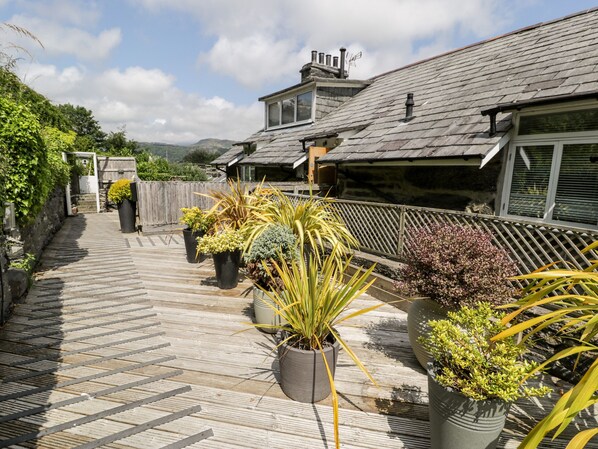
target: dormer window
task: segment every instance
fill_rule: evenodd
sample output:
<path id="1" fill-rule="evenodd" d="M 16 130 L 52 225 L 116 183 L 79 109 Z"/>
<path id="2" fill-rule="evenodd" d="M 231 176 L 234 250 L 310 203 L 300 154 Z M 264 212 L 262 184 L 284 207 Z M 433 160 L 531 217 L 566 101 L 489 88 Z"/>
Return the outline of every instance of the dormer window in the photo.
<path id="1" fill-rule="evenodd" d="M 274 101 L 266 103 L 267 119 L 267 129 L 272 128 L 290 126 L 296 124 L 308 123 L 312 120 L 313 112 L 313 91 L 304 92 L 291 96 L 280 98 Z"/>

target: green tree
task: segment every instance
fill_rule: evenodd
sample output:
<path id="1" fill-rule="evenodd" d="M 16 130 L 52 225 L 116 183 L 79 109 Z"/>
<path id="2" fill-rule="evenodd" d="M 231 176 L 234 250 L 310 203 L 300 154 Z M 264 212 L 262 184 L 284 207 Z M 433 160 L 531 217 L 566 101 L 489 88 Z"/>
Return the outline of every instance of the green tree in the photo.
<path id="1" fill-rule="evenodd" d="M 126 129 L 122 126 L 118 131 L 109 133 L 104 142 L 106 152 L 114 156 L 133 156 L 141 151 L 138 150 L 138 145 L 136 141 L 127 139 L 126 134 Z"/>
<path id="2" fill-rule="evenodd" d="M 218 157 L 219 153 L 202 149 L 196 149 L 188 153 L 183 157 L 182 162 L 198 164 L 208 164 Z"/>
<path id="3" fill-rule="evenodd" d="M 58 108 L 65 117 L 69 125 L 69 129 L 75 132 L 77 137 L 73 147 L 78 151 L 97 151 L 103 146 L 106 138 L 106 134 L 102 130 L 98 122 L 94 117 L 92 111 L 87 109 L 82 106 L 76 106 L 67 103 L 59 105 Z"/>

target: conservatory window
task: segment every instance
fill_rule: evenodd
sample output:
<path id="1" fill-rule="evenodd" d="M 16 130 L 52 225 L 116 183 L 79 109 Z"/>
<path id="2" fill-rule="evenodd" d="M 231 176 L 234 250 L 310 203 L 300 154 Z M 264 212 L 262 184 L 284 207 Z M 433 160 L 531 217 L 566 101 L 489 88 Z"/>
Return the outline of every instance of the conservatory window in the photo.
<path id="1" fill-rule="evenodd" d="M 593 228 L 598 227 L 598 141 L 588 142 L 574 142 L 563 140 L 548 144 L 517 145 L 510 156 L 511 178 L 508 199 L 507 214 L 540 219 L 544 221 L 575 225 L 588 225 Z"/>

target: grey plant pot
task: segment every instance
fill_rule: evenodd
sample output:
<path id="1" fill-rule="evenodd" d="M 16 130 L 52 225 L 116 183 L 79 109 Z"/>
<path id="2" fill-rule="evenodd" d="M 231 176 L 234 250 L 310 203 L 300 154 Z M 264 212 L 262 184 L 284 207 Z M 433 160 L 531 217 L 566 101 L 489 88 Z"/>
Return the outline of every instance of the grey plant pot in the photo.
<path id="1" fill-rule="evenodd" d="M 466 397 L 459 393 L 447 389 L 436 382 L 432 371 L 428 369 L 429 407 L 431 438 L 431 449 L 495 449 L 504 425 L 509 408 L 509 404 L 501 400 L 493 400 L 477 401 Z"/>
<path id="2" fill-rule="evenodd" d="M 270 307 L 275 305 L 273 302 L 259 287 L 253 286 L 253 304 L 256 324 L 280 326 L 287 323 Z M 271 334 L 278 332 L 278 328 L 257 327 L 261 331 Z"/>
<path id="3" fill-rule="evenodd" d="M 301 350 L 285 344 L 278 346 L 278 355 L 280 370 L 280 384 L 283 391 L 288 397 L 298 402 L 311 403 L 321 401 L 330 395 L 331 389 L 329 380 L 321 352 L 317 350 Z M 324 348 L 324 353 L 329 367 L 334 377 L 340 345 L 336 340 L 333 345 Z M 278 333 L 279 342 L 286 338 L 286 331 L 282 331 Z"/>
<path id="4" fill-rule="evenodd" d="M 447 310 L 436 302 L 430 299 L 415 299 L 409 307 L 407 320 L 409 341 L 416 357 L 422 368 L 427 369 L 427 365 L 432 361 L 432 357 L 419 341 L 419 337 L 428 336 L 430 329 L 428 325 L 429 320 L 445 319 L 447 316 Z"/>

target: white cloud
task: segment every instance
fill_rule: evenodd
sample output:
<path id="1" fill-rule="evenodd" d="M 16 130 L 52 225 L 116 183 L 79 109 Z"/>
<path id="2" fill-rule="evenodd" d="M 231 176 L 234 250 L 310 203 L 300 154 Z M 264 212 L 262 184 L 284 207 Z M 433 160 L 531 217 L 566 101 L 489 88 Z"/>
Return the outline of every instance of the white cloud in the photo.
<path id="1" fill-rule="evenodd" d="M 78 26 L 90 26 L 96 24 L 101 16 L 101 12 L 95 1 L 75 2 L 71 0 L 47 0 L 43 1 L 35 0 L 19 0 L 18 4 L 20 9 L 27 12 L 30 15 L 42 17 L 47 21 L 66 23 Z"/>
<path id="2" fill-rule="evenodd" d="M 453 47 L 454 36 L 462 35 L 485 36 L 498 30 L 502 22 L 497 20 L 500 3 L 496 0 L 461 0 L 457 3 L 445 0 L 378 0 L 374 3 L 364 0 L 263 0 L 258 3 L 236 0 L 129 0 L 156 13 L 169 9 L 195 16 L 200 23 L 203 33 L 217 37 L 212 48 L 200 55 L 198 61 L 218 73 L 228 76 L 249 87 L 260 87 L 267 83 L 288 79 L 290 84 L 299 80 L 298 69 L 309 60 L 309 51 L 313 49 L 337 55 L 339 47 L 344 46 L 354 53 L 362 50 L 363 56 L 353 69 L 352 77 L 367 78 L 401 66 L 418 58 L 431 56 L 433 51 L 446 51 Z"/>
<path id="3" fill-rule="evenodd" d="M 120 29 L 114 28 L 104 30 L 95 35 L 77 27 L 64 26 L 58 22 L 49 21 L 40 17 L 21 15 L 15 15 L 8 22 L 25 28 L 39 39 L 43 45 L 46 52 L 51 55 L 70 54 L 82 60 L 94 61 L 100 59 L 104 59 L 109 56 L 110 52 L 120 44 L 122 38 Z M 30 41 L 23 45 L 31 49 Z"/>
<path id="4" fill-rule="evenodd" d="M 156 141 L 174 143 L 191 143 L 206 137 L 241 139 L 256 131 L 263 118 L 263 107 L 257 103 L 245 106 L 238 106 L 225 99 L 218 97 L 205 98 L 183 92 L 174 85 L 174 77 L 159 70 L 131 67 L 124 70 L 111 69 L 95 74 L 82 67 L 68 67 L 61 70 L 51 65 L 31 64 L 19 68 L 21 77 L 35 89 L 56 103 L 70 103 L 91 109 L 105 131 L 115 131 L 125 124 L 129 138 L 141 141 Z"/>

